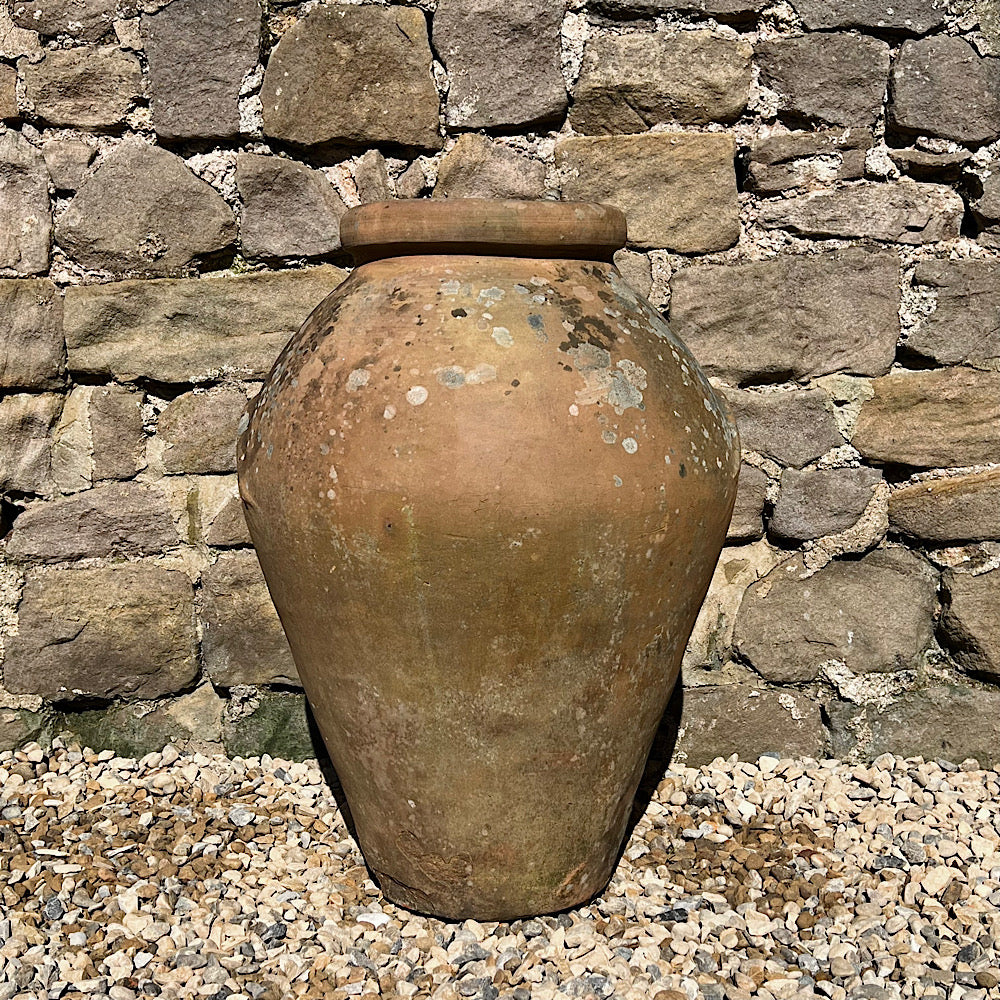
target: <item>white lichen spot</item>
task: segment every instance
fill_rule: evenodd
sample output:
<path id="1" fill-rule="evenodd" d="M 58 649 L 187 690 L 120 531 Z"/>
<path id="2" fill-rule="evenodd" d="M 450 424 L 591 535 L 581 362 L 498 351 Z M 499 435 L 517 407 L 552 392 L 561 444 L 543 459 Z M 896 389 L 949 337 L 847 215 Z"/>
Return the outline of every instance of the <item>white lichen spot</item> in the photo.
<path id="1" fill-rule="evenodd" d="M 605 443 L 611 445 L 615 444 L 617 441 L 617 436 L 616 432 L 610 429 L 605 429 L 602 433 L 602 438 Z"/>
<path id="2" fill-rule="evenodd" d="M 332 489 L 328 489 L 326 492 L 326 497 L 329 499 L 335 499 L 336 495 L 335 491 Z"/>
<path id="3" fill-rule="evenodd" d="M 388 404 L 383 411 L 383 415 L 384 419 L 389 420 L 393 419 L 396 415 L 397 411 L 394 405 Z"/>
<path id="4" fill-rule="evenodd" d="M 338 482 L 338 475 L 335 467 L 331 466 L 328 474 L 330 479 L 334 482 Z"/>
<path id="5" fill-rule="evenodd" d="M 407 402 L 414 406 L 422 405 L 428 398 L 428 390 L 423 386 L 418 385 L 410 388 L 406 394 L 406 398 Z"/>
<path id="6" fill-rule="evenodd" d="M 441 281 L 440 286 L 441 292 L 446 295 L 457 295 L 461 289 L 461 284 L 459 280 L 455 279 L 450 279 Z"/>
<path id="7" fill-rule="evenodd" d="M 615 475 L 613 478 L 616 487 L 620 487 L 623 485 L 623 481 L 620 476 Z"/>
<path id="8" fill-rule="evenodd" d="M 636 453 L 638 447 L 638 443 L 633 437 L 627 437 L 622 442 L 622 446 L 627 453 L 632 454 Z"/>
<path id="9" fill-rule="evenodd" d="M 579 407 L 574 403 L 569 406 L 569 414 L 575 417 L 579 415 Z"/>
<path id="10" fill-rule="evenodd" d="M 359 368 L 351 371 L 348 377 L 346 385 L 348 391 L 356 391 L 368 384 L 370 379 L 370 374 L 367 370 Z"/>
<path id="11" fill-rule="evenodd" d="M 480 290 L 478 298 L 478 302 L 488 307 L 502 300 L 505 294 L 504 290 L 496 286 Z"/>
<path id="12" fill-rule="evenodd" d="M 671 463 L 671 459 L 669 455 L 665 455 L 664 458 L 665 464 L 670 465 Z"/>
<path id="13" fill-rule="evenodd" d="M 508 329 L 501 326 L 493 327 L 492 336 L 493 340 L 500 346 L 507 348 L 513 346 L 514 342 L 513 337 Z"/>

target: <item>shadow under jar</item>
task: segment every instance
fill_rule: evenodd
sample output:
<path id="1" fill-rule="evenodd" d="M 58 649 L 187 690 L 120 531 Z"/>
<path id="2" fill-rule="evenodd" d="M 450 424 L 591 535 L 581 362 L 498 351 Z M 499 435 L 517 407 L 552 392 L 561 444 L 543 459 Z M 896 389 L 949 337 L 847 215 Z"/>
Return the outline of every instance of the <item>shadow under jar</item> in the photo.
<path id="1" fill-rule="evenodd" d="M 610 259 L 625 242 L 625 218 L 613 207 L 583 203 L 458 201 L 376 203 L 352 210 L 342 220 L 342 240 L 360 266 L 318 306 L 283 351 L 249 411 L 238 447 L 240 485 L 249 528 L 314 714 L 345 791 L 365 858 L 390 901 L 445 918 L 509 919 L 559 910 L 587 901 L 606 885 L 615 867 L 635 791 L 726 534 L 736 490 L 740 452 L 735 425 L 689 353 L 650 304 L 628 287 Z"/>

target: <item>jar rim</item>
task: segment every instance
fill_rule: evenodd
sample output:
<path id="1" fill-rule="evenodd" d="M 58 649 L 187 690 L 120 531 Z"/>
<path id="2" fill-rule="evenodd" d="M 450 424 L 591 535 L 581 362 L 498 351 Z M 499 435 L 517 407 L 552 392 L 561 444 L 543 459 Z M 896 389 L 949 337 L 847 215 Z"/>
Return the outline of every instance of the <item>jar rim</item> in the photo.
<path id="1" fill-rule="evenodd" d="M 609 205 L 585 202 L 466 199 L 420 200 L 379 201 L 353 208 L 342 217 L 340 225 L 342 247 L 360 264 L 386 257 L 421 254 L 469 254 L 579 259 L 610 261 L 614 253 L 626 244 L 626 221 L 623 212 Z"/>

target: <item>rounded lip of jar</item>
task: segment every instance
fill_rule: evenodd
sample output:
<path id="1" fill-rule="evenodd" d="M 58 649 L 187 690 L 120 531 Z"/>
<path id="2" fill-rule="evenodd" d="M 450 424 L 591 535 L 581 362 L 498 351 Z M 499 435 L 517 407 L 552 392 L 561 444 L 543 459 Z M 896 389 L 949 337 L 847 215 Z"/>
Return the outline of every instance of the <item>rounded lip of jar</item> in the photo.
<path id="1" fill-rule="evenodd" d="M 377 201 L 351 209 L 340 219 L 341 244 L 358 265 L 387 257 L 433 254 L 466 254 L 611 261 L 615 252 L 626 245 L 627 228 L 624 213 L 612 206 L 588 202 L 465 199 Z"/>

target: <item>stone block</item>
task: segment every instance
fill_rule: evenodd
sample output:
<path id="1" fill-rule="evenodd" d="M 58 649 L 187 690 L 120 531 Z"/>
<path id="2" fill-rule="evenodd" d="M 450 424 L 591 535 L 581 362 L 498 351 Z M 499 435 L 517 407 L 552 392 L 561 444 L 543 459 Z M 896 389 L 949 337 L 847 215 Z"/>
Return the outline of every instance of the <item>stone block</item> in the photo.
<path id="1" fill-rule="evenodd" d="M 585 48 L 580 75 L 575 88 L 570 120 L 575 131 L 590 134 L 613 134 L 643 132 L 655 124 L 670 122 L 684 124 L 733 123 L 745 112 L 751 83 L 751 47 L 745 42 L 715 36 L 710 31 L 688 31 L 677 33 L 658 32 L 602 33 L 592 35 Z"/>
<path id="2" fill-rule="evenodd" d="M 0 268 L 8 268 L 23 276 L 48 271 L 52 226 L 47 171 L 41 153 L 16 132 L 9 130 L 0 134 Z"/>
<path id="3" fill-rule="evenodd" d="M 744 390 L 722 389 L 723 393 L 737 423 L 743 450 L 756 452 L 784 465 L 799 467 L 844 444 L 844 440 L 838 429 L 829 395 L 822 388 L 813 388 L 762 393 Z"/>
<path id="4" fill-rule="evenodd" d="M 977 759 L 982 767 L 996 767 L 1000 762 L 1000 690 L 934 683 L 908 692 L 882 711 L 873 706 L 864 707 L 846 702 L 835 702 L 826 706 L 830 721 L 834 756 L 846 757 L 851 753 L 868 762 L 885 752 L 907 757 L 922 757 L 929 760 L 940 759 L 958 763 L 969 758 Z"/>
<path id="5" fill-rule="evenodd" d="M 354 177 L 360 203 L 364 204 L 388 200 L 392 198 L 392 191 L 389 180 L 385 158 L 378 150 L 370 150 L 359 157 L 354 169 Z"/>
<path id="6" fill-rule="evenodd" d="M 739 240 L 740 224 L 734 163 L 735 142 L 728 134 L 663 133 L 628 136 L 572 137 L 556 142 L 556 163 L 565 176 L 562 189 L 564 199 L 603 202 L 622 209 L 628 218 L 630 246 L 641 249 L 668 249 L 683 253 L 710 252 L 729 248 Z"/>
<path id="7" fill-rule="evenodd" d="M 763 535 L 763 512 L 767 498 L 768 476 L 761 470 L 744 463 L 741 468 L 733 514 L 727 533 L 726 543 L 744 542 L 760 539 Z"/>
<path id="8" fill-rule="evenodd" d="M 239 389 L 217 388 L 206 391 L 195 391 L 183 394 L 169 403 L 160 414 L 157 427 L 157 439 L 164 444 L 163 465 L 166 473 L 218 473 L 235 472 L 237 427 L 247 407 L 247 395 Z"/>
<path id="9" fill-rule="evenodd" d="M 569 102 L 561 69 L 561 28 L 564 10 L 563 0 L 508 0 L 500 7 L 492 0 L 438 0 L 432 27 L 434 48 L 447 68 L 450 84 L 445 111 L 448 126 L 472 129 L 505 126 L 526 126 L 555 120 L 563 115 Z"/>
<path id="10" fill-rule="evenodd" d="M 241 224 L 241 241 L 245 254 L 250 257 L 305 257 L 331 253 L 340 248 L 340 220 L 347 208 L 337 190 L 322 172 L 281 157 L 240 152 L 237 157 L 236 179 L 243 204 Z"/>
<path id="11" fill-rule="evenodd" d="M 85 180 L 59 220 L 56 229 L 57 241 L 68 255 L 86 267 L 121 273 L 130 272 L 151 275 L 175 273 L 189 267 L 198 259 L 231 246 L 236 238 L 236 223 L 231 209 L 213 187 L 194 175 L 179 156 L 136 140 L 126 140 L 107 155 L 89 178 Z M 136 184 L 136 177 L 144 178 L 142 184 Z"/>
<path id="12" fill-rule="evenodd" d="M 130 479 L 145 466 L 145 434 L 141 407 L 145 394 L 120 386 L 76 386 L 68 396 L 54 434 L 52 450 L 52 468 L 54 481 L 61 492 L 68 493 L 88 488 L 96 481 Z"/>
<path id="13" fill-rule="evenodd" d="M 257 65 L 261 41 L 262 13 L 260 0 L 175 0 L 141 19 L 143 45 L 149 68 L 153 128 L 161 138 L 168 140 L 208 137 L 231 138 L 240 133 L 239 97 L 244 77 Z"/>
<path id="14" fill-rule="evenodd" d="M 130 281 L 101 285 L 71 286 L 67 291 L 64 317 L 70 370 L 111 376 L 124 381 L 146 378 L 167 382 L 203 381 L 226 373 L 262 377 L 268 373 L 281 348 L 319 302 L 340 283 L 347 273 L 337 267 L 327 266 L 281 272 L 155 281 Z"/>
<path id="15" fill-rule="evenodd" d="M 209 546 L 221 548 L 244 546 L 250 546 L 252 542 L 246 522 L 242 503 L 238 495 L 231 495 L 218 510 L 211 512 L 203 509 L 202 518 L 202 529 L 204 540 Z"/>
<path id="16" fill-rule="evenodd" d="M 996 233 L 1000 219 L 1000 159 L 991 163 L 987 170 L 987 176 L 982 180 L 978 190 L 970 202 L 974 216 L 982 228 L 991 227 Z"/>
<path id="17" fill-rule="evenodd" d="M 849 34 L 823 33 L 765 40 L 755 47 L 755 57 L 759 65 L 761 83 L 778 93 L 778 112 L 783 119 L 798 126 L 817 122 L 848 126 L 872 126 L 881 111 L 890 64 L 890 48 L 885 42 L 873 38 Z"/>
<path id="18" fill-rule="evenodd" d="M 951 188 L 943 185 L 919 183 L 907 177 L 892 183 L 873 182 L 841 189 L 807 194 L 761 205 L 758 222 L 766 229 L 782 228 L 805 237 L 880 240 L 916 245 L 954 239 L 959 236 L 965 208 L 962 198 Z"/>
<path id="19" fill-rule="evenodd" d="M 839 661 L 854 673 L 886 672 L 914 667 L 933 639 L 933 618 L 936 608 L 937 574 L 925 560 L 904 548 L 877 549 L 859 560 L 835 561 L 808 577 L 801 556 L 792 557 L 748 588 L 737 617 L 734 638 L 737 650 L 768 682 L 797 683 L 815 680 L 824 661 Z"/>
<path id="20" fill-rule="evenodd" d="M 889 127 L 903 137 L 924 135 L 945 138 L 972 145 L 991 142 L 1000 136 L 1000 58 L 980 56 L 965 38 L 942 36 L 904 41 L 892 69 L 888 115 Z"/>
<path id="21" fill-rule="evenodd" d="M 615 252 L 614 257 L 614 264 L 630 287 L 644 297 L 648 297 L 652 289 L 652 268 L 650 259 L 648 255 L 623 249 Z"/>
<path id="22" fill-rule="evenodd" d="M 15 750 L 30 742 L 46 743 L 51 739 L 53 727 L 51 714 L 47 712 L 34 712 L 26 709 L 8 708 L 0 708 L 0 752 Z"/>
<path id="23" fill-rule="evenodd" d="M 251 551 L 234 551 L 221 554 L 215 564 L 203 571 L 201 588 L 203 631 L 202 648 L 207 671 L 217 686 L 277 684 L 300 686 L 298 675 L 282 628 L 268 591 L 255 553 Z"/>
<path id="24" fill-rule="evenodd" d="M 872 499 L 875 487 L 882 477 L 878 471 L 864 467 L 800 471 L 787 468 L 782 474 L 780 491 L 769 526 L 769 531 L 782 540 L 802 541 L 842 532 L 857 522 Z"/>
<path id="25" fill-rule="evenodd" d="M 38 31 L 21 28 L 12 21 L 9 3 L 0 5 L 0 57 L 11 59 L 16 59 L 22 56 L 35 56 L 39 54 L 41 49 Z"/>
<path id="26" fill-rule="evenodd" d="M 922 35 L 943 25 L 946 17 L 945 6 L 932 0 L 794 0 L 794 6 L 808 30 L 825 30 L 841 28 L 855 28 L 890 35 Z"/>
<path id="27" fill-rule="evenodd" d="M 995 683 L 1000 682 L 1000 571 L 995 570 L 976 576 L 966 573 L 946 572 L 943 577 L 943 611 L 941 619 L 941 633 L 955 660 L 967 672 Z"/>
<path id="28" fill-rule="evenodd" d="M 866 129 L 843 129 L 818 132 L 793 132 L 783 135 L 774 135 L 754 141 L 751 147 L 748 175 L 749 185 L 760 194 L 777 194 L 790 189 L 818 187 L 835 181 L 861 179 L 864 175 L 866 154 L 872 145 L 872 133 Z"/>
<path id="29" fill-rule="evenodd" d="M 895 252 L 849 248 L 819 255 L 789 255 L 737 265 L 692 266 L 676 271 L 671 280 L 670 322 L 674 333 L 684 340 L 707 373 L 735 384 L 768 380 L 778 382 L 843 371 L 866 375 L 881 375 L 891 367 L 899 331 L 898 257 Z"/>
<path id="30" fill-rule="evenodd" d="M 936 294 L 935 308 L 928 316 L 923 316 L 905 343 L 906 351 L 942 365 L 963 364 L 996 369 L 1000 363 L 1000 261 L 985 259 L 965 259 L 961 260 L 929 260 L 918 263 L 913 278 L 914 285 L 933 290 Z"/>
<path id="31" fill-rule="evenodd" d="M 67 711 L 59 715 L 52 726 L 65 742 L 98 751 L 110 749 L 120 756 L 138 758 L 162 750 L 168 743 L 187 753 L 201 752 L 209 754 L 222 752 L 222 719 L 225 703 L 214 691 L 210 683 L 204 683 L 191 692 L 158 704 L 151 712 L 144 706 L 124 704 L 98 709 L 79 711 Z"/>
<path id="32" fill-rule="evenodd" d="M 16 119 L 19 115 L 19 109 L 17 95 L 17 72 L 15 68 L 4 64 L 0 66 L 0 120 L 5 121 Z"/>
<path id="33" fill-rule="evenodd" d="M 253 757 L 268 754 L 277 759 L 299 761 L 313 759 L 327 759 L 326 751 L 304 695 L 261 692 L 252 713 L 223 721 L 223 737 L 226 753 L 231 756 Z"/>
<path id="34" fill-rule="evenodd" d="M 889 499 L 889 522 L 892 530 L 933 543 L 951 543 L 982 540 L 1000 540 L 1000 470 L 994 469 L 983 472 L 921 481 L 894 491 Z"/>
<path id="35" fill-rule="evenodd" d="M 50 139 L 43 144 L 42 151 L 46 167 L 56 190 L 75 192 L 84 179 L 88 168 L 96 156 L 96 148 L 81 140 L 73 139 Z"/>
<path id="36" fill-rule="evenodd" d="M 436 198 L 538 199 L 545 194 L 546 169 L 542 162 L 479 134 L 469 133 L 460 136 L 454 147 L 446 154 L 439 165 L 438 178 L 433 193 Z"/>
<path id="37" fill-rule="evenodd" d="M 681 719 L 683 731 L 678 740 L 676 756 L 688 766 L 698 767 L 718 757 L 726 758 L 735 753 L 743 760 L 755 760 L 764 753 L 777 753 L 784 757 L 803 757 L 822 758 L 826 755 L 827 736 L 818 704 L 800 692 L 777 691 L 758 688 L 748 684 L 735 684 L 715 687 L 701 687 L 684 689 Z"/>
<path id="38" fill-rule="evenodd" d="M 71 496 L 37 502 L 29 506 L 15 521 L 5 548 L 8 558 L 51 563 L 97 557 L 123 557 L 158 553 L 180 542 L 165 495 L 156 485 L 136 482 L 115 482 L 85 490 Z"/>
<path id="39" fill-rule="evenodd" d="M 65 348 L 62 327 L 62 301 L 52 281 L 41 279 L 0 279 L 0 384 L 2 388 L 48 389 L 60 387 L 65 381 Z"/>
<path id="40" fill-rule="evenodd" d="M 18 634 L 10 640 L 4 667 L 4 685 L 16 694 L 36 694 L 56 702 L 86 698 L 139 700 L 152 699 L 183 690 L 197 677 L 198 667 L 192 584 L 184 573 L 141 562 L 90 569 L 30 569 L 18 611 Z"/>
<path id="41" fill-rule="evenodd" d="M 121 126 L 136 103 L 143 95 L 142 67 L 137 56 L 113 46 L 98 48 L 80 48 L 47 50 L 41 62 L 24 64 L 25 93 L 34 106 L 34 114 L 48 124 L 93 129 L 103 129 Z"/>
<path id="42" fill-rule="evenodd" d="M 673 12 L 709 16 L 725 23 L 745 23 L 754 20 L 770 0 L 590 0 L 589 7 L 597 12 L 608 16 L 622 18 L 636 18 L 653 17 Z"/>
<path id="43" fill-rule="evenodd" d="M 961 175 L 961 169 L 970 156 L 968 150 L 961 150 L 954 152 L 931 152 L 915 148 L 889 149 L 890 158 L 900 171 L 919 181 L 950 183 L 957 181 Z"/>
<path id="44" fill-rule="evenodd" d="M 66 36 L 82 42 L 97 42 L 112 34 L 114 19 L 118 16 L 133 17 L 139 0 L 16 0 L 11 5 L 14 24 L 47 37 Z"/>
<path id="45" fill-rule="evenodd" d="M 61 411 L 63 398 L 55 394 L 15 394 L 0 398 L 0 491 L 14 491 L 28 494 L 45 495 L 53 490 L 51 462 L 52 432 Z"/>
<path id="46" fill-rule="evenodd" d="M 683 656 L 682 669 L 685 682 L 694 677 L 710 675 L 713 682 L 732 664 L 734 626 L 737 614 L 747 588 L 770 572 L 783 556 L 764 540 L 751 544 L 725 547 L 722 551 Z"/>
<path id="47" fill-rule="evenodd" d="M 957 368 L 886 375 L 873 381 L 874 396 L 863 403 L 851 442 L 864 457 L 880 463 L 905 465 L 918 468 L 957 467 L 1000 462 L 1000 373 Z"/>
<path id="48" fill-rule="evenodd" d="M 364 145 L 385 142 L 420 148 L 439 148 L 439 95 L 430 71 L 432 58 L 424 13 L 416 8 L 334 5 L 317 7 L 295 23 L 281 38 L 270 55 L 261 91 L 265 135 L 301 146 L 332 144 Z"/>

